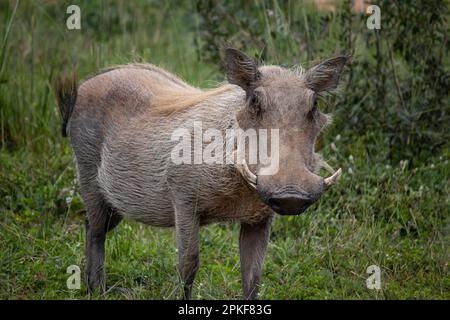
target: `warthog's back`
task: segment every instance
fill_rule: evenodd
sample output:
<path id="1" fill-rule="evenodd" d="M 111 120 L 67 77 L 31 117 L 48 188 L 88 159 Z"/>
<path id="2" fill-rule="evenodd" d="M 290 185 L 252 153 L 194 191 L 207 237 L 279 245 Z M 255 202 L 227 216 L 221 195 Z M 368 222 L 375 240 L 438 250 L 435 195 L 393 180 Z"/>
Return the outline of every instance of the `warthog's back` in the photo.
<path id="1" fill-rule="evenodd" d="M 168 97 L 197 94 L 203 91 L 187 84 L 175 76 L 159 68 L 152 65 L 140 65 L 132 64 L 130 65 L 120 66 L 106 70 L 88 79 L 80 85 L 78 92 L 77 105 L 75 112 L 81 112 L 88 109 L 91 112 L 107 114 L 118 112 L 125 117 L 134 115 L 149 108 L 156 106 L 161 98 Z"/>

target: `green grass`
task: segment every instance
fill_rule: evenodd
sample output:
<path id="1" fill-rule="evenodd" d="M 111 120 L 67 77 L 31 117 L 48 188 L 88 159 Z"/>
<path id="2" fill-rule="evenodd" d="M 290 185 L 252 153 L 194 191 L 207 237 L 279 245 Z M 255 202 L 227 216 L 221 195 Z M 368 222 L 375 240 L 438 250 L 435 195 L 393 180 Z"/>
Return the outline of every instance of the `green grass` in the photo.
<path id="1" fill-rule="evenodd" d="M 133 61 L 143 61 L 155 63 L 179 74 L 189 82 L 201 86 L 210 86 L 223 79 L 218 65 L 198 60 L 194 40 L 199 27 L 195 15 L 187 14 L 192 6 L 166 1 L 137 6 L 128 1 L 82 1 L 82 31 L 65 30 L 65 12 L 68 2 L 22 1 L 18 8 L 7 37 L 8 24 L 12 16 L 13 2 L 0 3 L 0 46 L 5 62 L 0 72 L 0 114 L 1 118 L 0 183 L 0 299 L 88 299 L 84 282 L 80 290 L 68 290 L 66 268 L 71 265 L 84 266 L 84 227 L 83 204 L 79 196 L 72 153 L 67 141 L 60 137 L 60 122 L 51 89 L 54 78 L 61 73 L 70 72 L 74 63 L 81 78 L 105 66 Z M 325 133 L 323 140 L 325 157 L 335 167 L 341 166 L 345 172 L 338 185 L 323 196 L 320 202 L 299 217 L 276 217 L 263 270 L 260 296 L 264 299 L 450 299 L 450 279 L 448 269 L 450 220 L 449 207 L 450 151 L 446 148 L 423 163 L 412 166 L 389 162 L 387 141 L 381 132 L 371 131 L 357 136 L 351 130 L 337 132 L 336 127 Z M 107 285 L 129 288 L 128 294 L 111 291 L 98 299 L 170 299 L 178 297 L 178 278 L 176 270 L 176 251 L 173 230 L 153 228 L 126 220 L 108 235 L 106 265 Z M 239 225 L 221 224 L 204 227 L 201 232 L 201 267 L 195 282 L 193 299 L 237 299 L 242 297 L 238 251 Z M 269 49 L 275 62 L 290 61 L 296 47 L 288 40 L 268 38 Z M 315 48 L 322 58 L 333 54 L 338 41 L 338 32 L 334 29 Z M 366 268 L 377 264 L 381 269 L 382 291 L 368 290 Z M 309 24 L 309 39 L 313 42 L 321 37 L 313 31 L 316 25 Z M 296 53 L 296 59 L 305 62 L 311 53 Z M 296 13 L 307 16 L 309 9 L 298 7 Z M 72 189 L 74 197 L 69 206 L 66 201 Z M 362 45 L 357 51 L 364 54 Z"/>
<path id="2" fill-rule="evenodd" d="M 410 170 L 398 166 L 387 169 L 382 164 L 370 169 L 363 156 L 353 155 L 353 160 L 341 158 L 340 162 L 347 171 L 338 186 L 324 195 L 320 203 L 299 217 L 279 217 L 275 220 L 263 273 L 261 297 L 267 299 L 413 299 L 417 298 L 449 299 L 450 286 L 448 270 L 449 183 L 449 164 L 440 158 L 431 159 L 429 164 Z M 50 299 L 87 298 L 85 286 L 79 292 L 66 289 L 66 269 L 70 264 L 84 266 L 84 217 L 77 212 L 83 207 L 77 192 L 69 208 L 65 201 L 73 187 L 74 170 L 69 149 L 64 149 L 68 152 L 37 156 L 21 152 L 1 155 L 2 168 L 1 173 L 2 214 L 0 224 L 0 298 Z M 122 295 L 111 292 L 100 298 L 154 299 L 159 298 L 176 298 L 178 293 L 175 243 L 172 229 L 158 229 L 127 221 L 108 235 L 106 266 L 109 285 L 130 288 L 130 294 Z M 194 288 L 194 299 L 235 299 L 241 297 L 238 249 L 238 225 L 210 225 L 201 231 L 201 267 Z M 380 266 L 382 273 L 382 290 L 374 291 L 366 288 L 366 268 L 373 264 Z M 334 143 L 339 149 L 346 144 L 341 140 Z M 347 173 L 350 167 L 354 173 Z"/>

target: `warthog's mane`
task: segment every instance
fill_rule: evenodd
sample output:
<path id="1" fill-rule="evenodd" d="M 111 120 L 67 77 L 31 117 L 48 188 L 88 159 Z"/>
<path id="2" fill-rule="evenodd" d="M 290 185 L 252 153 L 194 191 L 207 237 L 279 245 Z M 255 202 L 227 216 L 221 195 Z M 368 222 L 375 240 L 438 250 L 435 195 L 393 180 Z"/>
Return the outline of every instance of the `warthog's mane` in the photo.
<path id="1" fill-rule="evenodd" d="M 188 110 L 192 107 L 200 105 L 209 100 L 212 101 L 220 96 L 240 96 L 244 93 L 238 86 L 227 83 L 219 83 L 217 87 L 209 89 L 194 87 L 186 82 L 178 76 L 152 64 L 134 63 L 112 66 L 101 70 L 85 79 L 86 82 L 95 77 L 109 72 L 121 69 L 131 69 L 146 70 L 154 74 L 154 77 L 149 77 L 147 83 L 149 90 L 153 92 L 152 105 L 152 113 L 160 114 L 167 116 Z M 307 74 L 303 68 L 299 65 L 289 69 L 277 66 L 269 65 L 261 65 L 259 70 L 264 70 L 265 73 L 282 77 L 291 77 L 294 79 L 303 79 Z"/>
<path id="2" fill-rule="evenodd" d="M 200 104 L 208 99 L 227 93 L 231 93 L 238 87 L 227 83 L 220 83 L 218 87 L 210 89 L 202 89 L 190 85 L 176 75 L 168 72 L 161 68 L 151 64 L 133 63 L 128 64 L 112 66 L 101 70 L 85 79 L 85 82 L 97 76 L 113 71 L 126 68 L 147 70 L 155 73 L 163 77 L 167 80 L 163 83 L 156 81 L 151 84 L 157 93 L 154 98 L 152 111 L 160 114 L 167 115 L 174 113 L 181 112 L 189 108 Z"/>

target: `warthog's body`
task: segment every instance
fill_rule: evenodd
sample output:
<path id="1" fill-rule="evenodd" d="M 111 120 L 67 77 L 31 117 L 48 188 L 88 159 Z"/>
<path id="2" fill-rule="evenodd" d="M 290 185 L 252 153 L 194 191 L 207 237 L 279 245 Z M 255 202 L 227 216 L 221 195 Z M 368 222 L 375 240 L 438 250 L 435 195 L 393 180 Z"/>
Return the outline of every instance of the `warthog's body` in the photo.
<path id="1" fill-rule="evenodd" d="M 77 88 L 75 83 L 61 83 L 57 91 L 63 118 L 63 134 L 69 136 L 76 156 L 81 192 L 87 212 L 86 275 L 90 291 L 105 286 L 104 263 L 104 244 L 107 232 L 115 227 L 125 216 L 150 225 L 162 227 L 175 227 L 179 259 L 179 272 L 184 285 L 184 298 L 190 298 L 193 280 L 199 265 L 198 231 L 201 225 L 217 221 L 237 221 L 241 222 L 240 249 L 244 294 L 246 298 L 256 298 L 262 263 L 267 243 L 273 210 L 282 214 L 298 214 L 319 198 L 324 184 L 330 184 L 329 178 L 324 180 L 314 173 L 322 164 L 314 153 L 314 140 L 328 119 L 315 108 L 315 92 L 335 87 L 346 58 L 342 57 L 330 60 L 306 73 L 299 73 L 276 67 L 257 67 L 252 60 L 235 49 L 227 49 L 225 65 L 228 79 L 233 85 L 226 85 L 206 92 L 190 86 L 178 78 L 153 65 L 127 65 L 106 70 L 85 81 Z M 264 176 L 258 163 L 242 167 L 232 164 L 175 164 L 171 159 L 171 153 L 178 142 L 171 139 L 172 133 L 181 127 L 193 133 L 194 122 L 202 124 L 203 131 L 211 128 L 218 129 L 225 138 L 227 129 L 250 128 L 280 128 L 280 169 L 274 176 Z"/>
<path id="2" fill-rule="evenodd" d="M 245 93 L 236 86 L 229 86 L 209 97 L 194 107 L 168 115 L 154 110 L 161 87 L 165 90 L 163 94 L 199 95 L 199 89 L 193 88 L 158 68 L 150 65 L 126 65 L 100 74 L 86 81 L 79 87 L 77 101 L 67 128 L 80 166 L 88 166 L 95 170 L 95 181 L 88 181 L 97 187 L 102 197 L 120 214 L 153 226 L 170 227 L 175 225 L 174 204 L 179 201 L 179 211 L 196 203 L 196 208 L 201 224 L 215 221 L 235 219 L 245 222 L 258 222 L 270 215 L 272 211 L 261 202 L 256 192 L 250 188 L 232 166 L 218 165 L 200 165 L 184 166 L 176 165 L 171 161 L 170 154 L 177 142 L 171 142 L 171 133 L 178 128 L 186 128 L 192 130 L 194 121 L 201 121 L 204 129 L 214 128 L 223 130 L 224 135 L 227 128 L 237 127 L 235 116 L 237 109 L 244 105 Z M 89 159 L 82 156 L 89 154 Z M 173 193 L 180 195 L 174 198 Z"/>

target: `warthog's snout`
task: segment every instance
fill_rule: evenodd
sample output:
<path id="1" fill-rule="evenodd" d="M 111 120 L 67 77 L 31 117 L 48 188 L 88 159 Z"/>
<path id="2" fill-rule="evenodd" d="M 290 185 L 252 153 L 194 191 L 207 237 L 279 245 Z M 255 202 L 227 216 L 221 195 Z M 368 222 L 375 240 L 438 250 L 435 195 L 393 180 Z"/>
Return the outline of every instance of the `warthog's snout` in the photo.
<path id="1" fill-rule="evenodd" d="M 310 183 L 307 184 L 307 192 L 297 185 L 288 185 L 274 192 L 270 191 L 271 179 L 263 178 L 264 182 L 262 184 L 257 181 L 261 180 L 249 169 L 244 158 L 242 165 L 236 167 L 248 184 L 258 192 L 262 200 L 277 213 L 283 215 L 297 215 L 303 213 L 308 207 L 319 199 L 325 189 L 329 188 L 338 181 L 342 173 L 341 169 L 335 171 L 324 162 L 326 169 L 333 173 L 332 175 L 324 179 L 310 172 L 309 177 Z"/>
<path id="2" fill-rule="evenodd" d="M 333 185 L 340 177 L 343 170 L 339 169 L 330 176 L 324 179 L 316 175 L 311 173 L 310 177 L 314 177 L 314 183 L 305 184 L 306 188 L 302 188 L 298 185 L 288 185 L 281 188 L 277 188 L 276 191 L 271 190 L 271 183 L 270 179 L 263 179 L 264 183 L 258 183 L 258 177 L 251 172 L 244 160 L 244 164 L 240 168 L 241 173 L 249 185 L 256 189 L 264 203 L 268 205 L 272 210 L 281 215 L 298 215 L 302 213 L 311 205 L 319 199 L 324 191 Z M 331 167 L 328 168 L 333 171 Z"/>
<path id="3" fill-rule="evenodd" d="M 265 201 L 273 210 L 279 214 L 284 215 L 297 215 L 304 212 L 308 207 L 320 198 L 321 193 L 312 195 L 300 190 L 295 191 L 293 190 L 291 191 L 286 191 L 274 193 L 267 197 L 266 197 Z"/>

